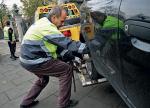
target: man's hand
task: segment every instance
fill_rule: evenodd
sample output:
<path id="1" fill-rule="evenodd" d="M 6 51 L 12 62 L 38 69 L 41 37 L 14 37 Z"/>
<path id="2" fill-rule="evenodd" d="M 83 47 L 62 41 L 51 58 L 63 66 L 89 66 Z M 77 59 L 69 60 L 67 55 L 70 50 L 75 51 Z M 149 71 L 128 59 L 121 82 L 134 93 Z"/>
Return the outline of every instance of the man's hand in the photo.
<path id="1" fill-rule="evenodd" d="M 16 41 L 14 40 L 15 41 L 11 41 L 11 44 L 15 44 Z"/>
<path id="2" fill-rule="evenodd" d="M 75 59 L 75 57 L 72 53 L 71 51 L 67 51 L 62 58 L 62 61 L 66 61 L 64 62 L 70 61 L 74 59 Z"/>
<path id="3" fill-rule="evenodd" d="M 82 54 L 89 54 L 90 52 L 89 48 L 86 46 L 83 50 Z"/>

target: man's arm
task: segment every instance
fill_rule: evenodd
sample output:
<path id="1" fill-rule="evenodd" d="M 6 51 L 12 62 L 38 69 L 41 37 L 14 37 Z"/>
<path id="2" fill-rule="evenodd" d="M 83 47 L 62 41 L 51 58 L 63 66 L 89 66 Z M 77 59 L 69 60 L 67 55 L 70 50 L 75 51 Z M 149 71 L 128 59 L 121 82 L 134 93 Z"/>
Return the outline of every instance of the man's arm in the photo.
<path id="1" fill-rule="evenodd" d="M 82 43 L 79 41 L 74 41 L 69 38 L 64 36 L 63 34 L 51 34 L 53 35 L 48 35 L 44 37 L 44 40 L 48 41 L 48 42 L 53 44 L 66 50 L 68 50 L 74 52 L 82 53 L 86 46 L 86 44 Z"/>

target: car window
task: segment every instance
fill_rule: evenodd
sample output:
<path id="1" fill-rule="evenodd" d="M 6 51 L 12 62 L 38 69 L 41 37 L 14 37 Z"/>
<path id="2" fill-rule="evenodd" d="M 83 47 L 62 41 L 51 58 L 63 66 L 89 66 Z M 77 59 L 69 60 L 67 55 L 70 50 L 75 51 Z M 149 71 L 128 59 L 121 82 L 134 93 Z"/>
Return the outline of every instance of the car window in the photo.
<path id="1" fill-rule="evenodd" d="M 73 10 L 69 10 L 66 6 L 64 9 L 66 10 L 67 14 L 67 16 L 75 15 Z"/>
<path id="2" fill-rule="evenodd" d="M 39 19 L 45 17 L 49 16 L 48 15 L 47 13 L 41 13 L 43 14 L 39 14 Z"/>

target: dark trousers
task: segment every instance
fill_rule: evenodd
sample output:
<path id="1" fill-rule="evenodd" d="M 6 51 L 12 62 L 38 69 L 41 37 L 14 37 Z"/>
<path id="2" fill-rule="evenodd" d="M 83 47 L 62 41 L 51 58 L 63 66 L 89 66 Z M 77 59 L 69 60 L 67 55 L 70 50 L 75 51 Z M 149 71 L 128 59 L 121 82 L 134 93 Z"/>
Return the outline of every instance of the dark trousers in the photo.
<path id="1" fill-rule="evenodd" d="M 51 60 L 41 65 L 37 68 L 33 69 L 30 69 L 29 71 L 35 74 L 38 78 L 38 79 L 34 84 L 28 93 L 24 98 L 21 104 L 23 105 L 27 105 L 29 104 L 36 99 L 36 98 L 44 88 L 45 88 L 49 81 L 49 76 L 53 76 L 58 78 L 59 80 L 59 90 L 58 103 L 58 107 L 61 108 L 65 107 L 68 103 L 70 99 L 71 93 L 71 89 L 72 79 L 73 71 L 72 66 L 62 61 L 58 60 Z"/>
<path id="2" fill-rule="evenodd" d="M 11 57 L 14 56 L 15 56 L 16 47 L 16 43 L 15 40 L 12 44 L 9 40 L 8 43 L 8 44 L 10 51 Z"/>

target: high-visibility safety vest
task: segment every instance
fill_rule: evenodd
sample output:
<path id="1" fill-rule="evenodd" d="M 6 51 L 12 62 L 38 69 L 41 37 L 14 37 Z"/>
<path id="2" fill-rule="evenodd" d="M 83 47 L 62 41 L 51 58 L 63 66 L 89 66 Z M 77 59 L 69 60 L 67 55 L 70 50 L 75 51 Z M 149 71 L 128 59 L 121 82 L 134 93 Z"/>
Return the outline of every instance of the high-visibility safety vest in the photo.
<path id="1" fill-rule="evenodd" d="M 20 61 L 25 64 L 29 64 L 34 65 L 45 62 L 46 61 L 52 59 L 57 59 L 57 52 L 56 54 L 57 47 L 61 46 L 62 47 L 65 49 L 71 50 L 72 51 L 76 51 L 80 53 L 82 53 L 83 49 L 86 47 L 85 44 L 78 41 L 78 42 L 73 41 L 69 38 L 64 36 L 57 28 L 54 24 L 49 21 L 45 16 L 44 18 L 42 18 L 36 22 L 29 28 L 24 37 L 21 46 L 21 52 Z"/>
<path id="2" fill-rule="evenodd" d="M 8 30 L 11 28 L 7 26 L 5 26 L 3 30 L 4 32 L 4 38 L 5 40 L 9 40 L 9 35 Z M 14 32 L 12 35 L 12 41 L 16 40 L 15 39 Z"/>
<path id="3" fill-rule="evenodd" d="M 112 32 L 112 36 L 111 39 L 115 39 L 116 41 L 117 37 L 118 28 L 123 30 L 124 29 L 124 25 L 123 21 L 122 21 L 115 17 L 111 16 L 107 16 L 106 20 L 104 22 L 102 27 L 101 27 L 104 31 L 105 29 L 108 34 L 109 31 Z"/>

